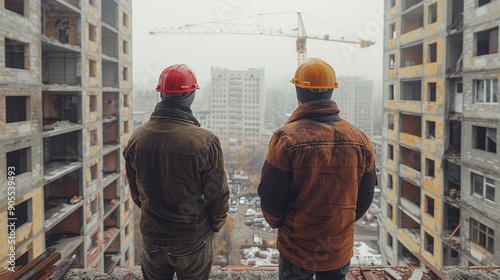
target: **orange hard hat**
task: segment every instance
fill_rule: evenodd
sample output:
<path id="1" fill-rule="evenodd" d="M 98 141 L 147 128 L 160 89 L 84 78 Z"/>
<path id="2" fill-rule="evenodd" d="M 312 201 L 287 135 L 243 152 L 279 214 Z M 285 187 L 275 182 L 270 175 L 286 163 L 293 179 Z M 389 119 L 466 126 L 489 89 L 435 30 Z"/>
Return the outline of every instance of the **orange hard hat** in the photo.
<path id="1" fill-rule="evenodd" d="M 309 89 L 331 89 L 338 88 L 338 84 L 336 79 L 336 75 L 334 70 L 329 64 L 322 60 L 318 58 L 308 58 L 298 66 L 295 75 L 291 80 L 293 84 L 300 88 Z"/>
<path id="2" fill-rule="evenodd" d="M 195 91 L 193 90 L 199 89 L 195 73 L 188 66 L 184 64 L 175 64 L 164 69 L 159 78 L 159 82 L 156 88 L 156 92 L 167 93 L 178 93 L 180 94 Z"/>

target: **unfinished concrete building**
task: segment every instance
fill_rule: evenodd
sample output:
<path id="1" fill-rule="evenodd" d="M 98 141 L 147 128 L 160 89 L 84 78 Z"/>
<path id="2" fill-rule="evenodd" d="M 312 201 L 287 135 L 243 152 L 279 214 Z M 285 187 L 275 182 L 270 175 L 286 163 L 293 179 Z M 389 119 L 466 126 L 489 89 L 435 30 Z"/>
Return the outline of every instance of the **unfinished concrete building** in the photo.
<path id="1" fill-rule="evenodd" d="M 498 80 L 500 76 L 500 55 L 498 51 L 500 16 L 500 1 L 494 0 L 385 0 L 384 104 L 383 169 L 382 179 L 383 193 L 381 216 L 383 224 L 380 243 L 384 262 L 393 265 L 420 265 L 419 255 L 437 267 L 454 265 L 475 266 L 500 265 L 500 246 L 494 242 L 500 239 L 500 192 L 495 190 L 500 184 L 500 150 L 496 149 L 500 123 L 500 105 L 498 99 Z"/>
<path id="2" fill-rule="evenodd" d="M 62 258 L 76 254 L 78 267 L 92 267 L 107 273 L 117 265 L 133 265 L 133 204 L 129 192 L 121 152 L 132 130 L 131 89 L 131 0 L 2 0 L 0 10 L 0 222 L 4 225 L 16 218 L 15 231 L 0 230 L 0 239 L 5 240 L 14 235 L 15 243 L 0 242 L 0 266 L 5 267 L 13 245 L 17 265 L 24 265 L 50 247 L 62 252 Z M 15 202 L 15 212 L 8 211 L 8 202 L 12 198 Z M 15 183 L 15 195 L 10 194 L 7 187 Z"/>

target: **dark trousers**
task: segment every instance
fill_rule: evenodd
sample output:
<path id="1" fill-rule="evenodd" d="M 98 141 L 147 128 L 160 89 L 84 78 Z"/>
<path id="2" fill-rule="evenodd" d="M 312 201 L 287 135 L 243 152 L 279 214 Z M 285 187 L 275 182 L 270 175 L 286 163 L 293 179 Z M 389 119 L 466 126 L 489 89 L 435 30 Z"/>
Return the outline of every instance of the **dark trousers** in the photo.
<path id="1" fill-rule="evenodd" d="M 144 280 L 152 280 L 173 279 L 175 273 L 178 280 L 203 280 L 209 279 L 213 258 L 212 238 L 213 234 L 211 232 L 207 238 L 203 238 L 186 245 L 167 246 L 154 244 L 153 242 L 143 240 L 141 259 L 141 266 Z"/>
<path id="2" fill-rule="evenodd" d="M 279 260 L 279 280 L 312 280 L 314 275 L 316 280 L 344 280 L 346 275 L 349 271 L 350 266 L 350 262 L 346 265 L 338 269 L 333 270 L 329 271 L 318 271 L 310 270 L 297 266 L 289 261 L 280 255 Z"/>

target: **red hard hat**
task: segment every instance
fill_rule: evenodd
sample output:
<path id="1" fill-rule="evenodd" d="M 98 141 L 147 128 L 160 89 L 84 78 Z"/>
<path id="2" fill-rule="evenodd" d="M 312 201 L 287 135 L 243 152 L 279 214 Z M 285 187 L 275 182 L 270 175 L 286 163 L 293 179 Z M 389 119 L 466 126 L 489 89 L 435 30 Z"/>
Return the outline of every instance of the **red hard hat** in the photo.
<path id="1" fill-rule="evenodd" d="M 200 88 L 197 82 L 196 76 L 192 70 L 188 66 L 184 64 L 176 64 L 166 68 L 160 75 L 158 84 L 156 88 L 156 92 L 167 93 L 178 93 L 180 94 L 190 92 Z"/>

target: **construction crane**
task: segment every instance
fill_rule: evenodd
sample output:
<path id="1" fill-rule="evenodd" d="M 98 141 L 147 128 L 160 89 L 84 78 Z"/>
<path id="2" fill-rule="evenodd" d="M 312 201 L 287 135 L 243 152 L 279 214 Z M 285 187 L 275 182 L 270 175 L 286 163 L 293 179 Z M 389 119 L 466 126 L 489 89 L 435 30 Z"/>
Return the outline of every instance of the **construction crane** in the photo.
<path id="1" fill-rule="evenodd" d="M 248 35 L 263 35 L 287 37 L 291 37 L 296 38 L 297 64 L 299 64 L 307 58 L 306 45 L 306 40 L 309 39 L 345 43 L 356 44 L 362 48 L 369 47 L 375 43 L 372 41 L 359 39 L 357 40 L 333 39 L 327 34 L 322 36 L 314 36 L 306 35 L 305 28 L 301 12 L 297 12 L 298 22 L 297 28 L 291 30 L 291 32 L 286 32 L 280 29 L 267 26 L 252 24 L 244 24 L 224 22 L 213 22 L 197 24 L 188 24 L 183 26 L 171 28 L 153 28 L 149 33 L 150 35 L 163 34 L 225 34 Z M 259 14 L 260 16 L 264 14 Z"/>

